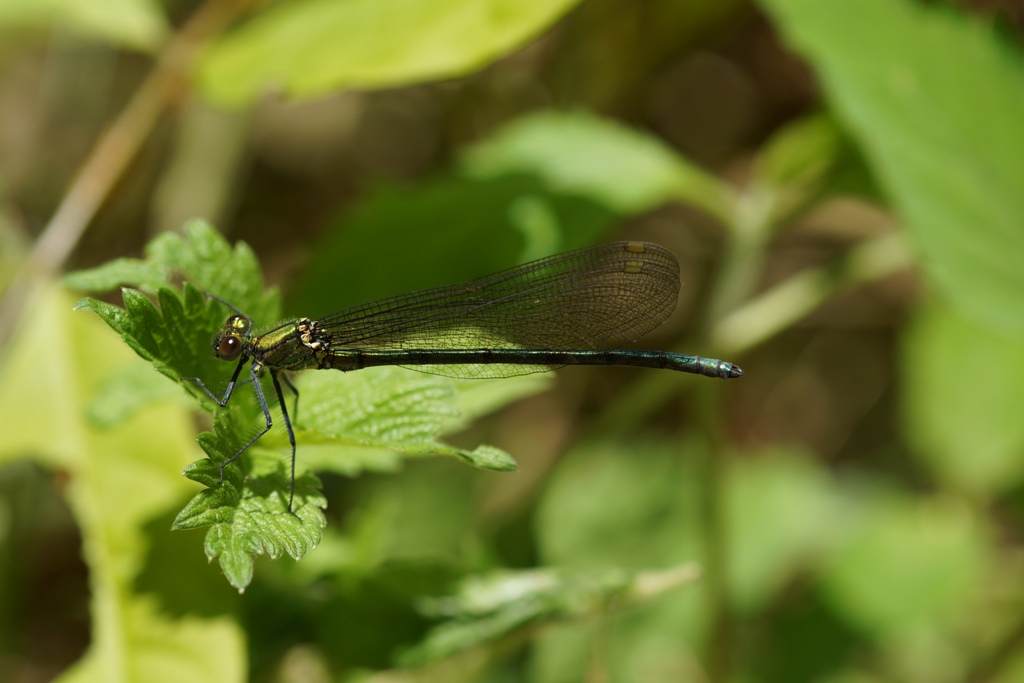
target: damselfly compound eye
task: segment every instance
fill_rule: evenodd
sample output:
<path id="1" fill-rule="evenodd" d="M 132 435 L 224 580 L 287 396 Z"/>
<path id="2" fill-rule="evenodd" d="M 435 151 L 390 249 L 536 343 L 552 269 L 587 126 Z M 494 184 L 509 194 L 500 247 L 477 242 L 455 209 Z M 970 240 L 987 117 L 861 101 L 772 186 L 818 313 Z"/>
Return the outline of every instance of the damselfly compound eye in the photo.
<path id="1" fill-rule="evenodd" d="M 232 336 L 225 336 L 219 340 L 216 348 L 217 356 L 222 359 L 228 361 L 236 359 L 240 355 L 242 348 L 242 344 L 239 338 Z"/>
<path id="2" fill-rule="evenodd" d="M 245 333 L 249 328 L 252 322 L 246 317 L 239 314 L 234 314 L 228 318 L 225 324 L 226 329 L 234 330 Z"/>

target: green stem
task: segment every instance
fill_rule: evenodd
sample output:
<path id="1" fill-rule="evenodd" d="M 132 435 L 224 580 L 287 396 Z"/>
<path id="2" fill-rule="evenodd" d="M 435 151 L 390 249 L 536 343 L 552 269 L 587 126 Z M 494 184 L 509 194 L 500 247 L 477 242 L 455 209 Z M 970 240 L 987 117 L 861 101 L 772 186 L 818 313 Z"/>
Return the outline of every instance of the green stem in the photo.
<path id="1" fill-rule="evenodd" d="M 793 325 L 842 291 L 869 282 L 881 279 L 906 269 L 912 265 L 912 255 L 901 232 L 891 232 L 868 240 L 855 247 L 839 261 L 832 265 L 806 269 L 764 292 L 722 318 L 710 336 L 711 346 L 725 354 L 741 354 Z"/>
<path id="2" fill-rule="evenodd" d="M 702 495 L 700 517 L 705 548 L 705 583 L 708 613 L 708 639 L 704 659 L 709 680 L 729 680 L 734 644 L 734 625 L 729 602 L 727 579 L 729 574 L 728 531 L 724 517 L 726 480 L 725 471 L 725 443 L 720 422 L 723 386 L 716 384 L 707 384 L 697 388 L 693 405 L 699 414 L 697 422 L 704 436 L 705 448 L 697 449 L 703 460 L 699 472 L 700 483 L 698 489 Z M 756 187 L 738 197 L 730 232 L 733 238 L 727 247 L 723 263 L 712 284 L 710 297 L 703 324 L 699 327 L 701 337 L 708 337 L 719 319 L 749 297 L 756 285 L 765 256 L 765 245 L 769 239 L 776 193 Z"/>

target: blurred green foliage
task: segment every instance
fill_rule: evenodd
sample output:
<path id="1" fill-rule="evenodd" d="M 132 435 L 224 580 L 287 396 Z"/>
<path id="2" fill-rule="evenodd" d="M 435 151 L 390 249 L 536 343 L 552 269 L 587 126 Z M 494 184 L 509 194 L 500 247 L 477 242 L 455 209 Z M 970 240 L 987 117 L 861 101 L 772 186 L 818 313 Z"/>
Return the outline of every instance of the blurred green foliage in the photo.
<path id="1" fill-rule="evenodd" d="M 342 3 L 322 0 L 300 0 L 271 7 L 214 45 L 205 56 L 196 77 L 205 94 L 217 102 L 236 104 L 258 97 L 268 81 L 276 82 L 287 95 L 297 97 L 322 95 L 346 87 L 390 87 L 461 75 L 474 71 L 536 36 L 579 0 L 485 0 L 471 4 L 450 0 L 407 0 L 401 4 L 379 3 L 372 0 L 351 0 Z"/>
<path id="2" fill-rule="evenodd" d="M 85 3 L 0 3 L 0 282 L 3 286 L 0 411 L 0 681 L 90 681 L 738 681 L 846 683 L 1024 680 L 1024 419 L 1024 194 L 1024 80 L 1021 15 L 979 9 L 1000 3 L 923 3 L 912 0 L 763 0 L 757 4 L 615 0 L 575 2 L 220 2 L 167 4 L 114 0 Z M 621 234 L 661 241 L 681 257 L 685 286 L 679 313 L 644 344 L 737 360 L 748 375 L 729 384 L 665 373 L 588 369 L 503 381 L 452 381 L 395 369 L 300 374 L 299 518 L 284 516 L 288 443 L 277 425 L 220 485 L 204 451 L 220 461 L 263 421 L 251 398 L 219 410 L 181 376 L 223 386 L 232 368 L 211 355 L 210 341 L 228 313 L 199 290 L 215 292 L 267 325 L 283 314 L 316 316 L 374 298 L 463 279 Z M 150 57 L 118 50 L 145 49 L 169 69 L 183 53 L 173 40 L 187 33 L 195 59 L 165 120 L 91 222 L 63 282 L 37 266 L 35 231 L 54 211 L 94 135 L 151 90 L 135 86 Z M 209 222 L 154 236 L 143 229 L 202 206 L 222 207 Z M 102 292 L 127 284 L 120 297 L 83 300 L 69 290 Z"/>

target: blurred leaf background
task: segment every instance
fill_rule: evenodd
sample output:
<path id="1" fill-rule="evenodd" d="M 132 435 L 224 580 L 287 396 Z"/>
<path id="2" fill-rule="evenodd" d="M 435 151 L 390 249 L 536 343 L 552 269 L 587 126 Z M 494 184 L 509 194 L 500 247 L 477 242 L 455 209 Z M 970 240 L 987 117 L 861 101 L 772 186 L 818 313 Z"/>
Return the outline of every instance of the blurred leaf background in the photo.
<path id="1" fill-rule="evenodd" d="M 865 683 L 876 681 L 1024 681 L 1024 11 L 1012 0 L 759 0 L 519 0 L 69 1 L 0 0 L 0 666 L 2 681 L 695 681 Z M 141 254 L 146 242 L 195 216 L 251 245 L 289 314 L 317 316 L 374 298 L 472 277 L 550 253 L 620 237 L 657 240 L 679 256 L 685 285 L 677 313 L 642 344 L 738 361 L 748 374 L 731 382 L 610 368 L 572 369 L 528 385 L 454 383 L 459 410 L 447 438 L 462 449 L 493 443 L 519 460 L 516 473 L 482 472 L 448 459 L 403 460 L 385 449 L 344 468 L 310 447 L 310 466 L 320 470 L 329 503 L 322 543 L 301 561 L 259 559 L 253 583 L 240 596 L 204 558 L 202 533 L 169 530 L 175 514 L 198 489 L 180 470 L 201 455 L 194 436 L 205 427 L 184 392 L 156 374 L 92 314 L 71 309 L 79 294 L 60 282 L 63 273 Z"/>

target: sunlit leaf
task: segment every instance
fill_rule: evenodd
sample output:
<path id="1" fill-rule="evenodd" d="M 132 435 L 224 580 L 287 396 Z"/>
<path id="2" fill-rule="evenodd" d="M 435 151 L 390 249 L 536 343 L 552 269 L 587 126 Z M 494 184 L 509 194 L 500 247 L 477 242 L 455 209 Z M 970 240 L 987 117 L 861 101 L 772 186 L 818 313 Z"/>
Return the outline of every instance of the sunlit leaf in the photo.
<path id="1" fill-rule="evenodd" d="M 929 279 L 965 314 L 1020 333 L 1024 330 L 1024 272 L 1019 259 L 1024 250 L 1024 194 L 1019 189 L 1024 186 L 1024 75 L 1019 54 L 989 27 L 945 8 L 907 0 L 856 0 L 830 4 L 816 0 L 766 0 L 765 4 L 796 48 L 811 61 L 837 114 L 848 125 L 906 223 Z M 870 48 L 865 50 L 864 36 L 871 36 Z"/>
<path id="2" fill-rule="evenodd" d="M 705 546 L 700 532 L 699 453 L 697 444 L 646 440 L 584 443 L 560 460 L 546 484 L 533 518 L 541 563 L 582 571 L 596 567 L 620 567 L 626 569 L 663 568 L 699 561 Z M 699 584 L 693 590 L 670 595 L 615 624 L 617 649 L 606 665 L 612 670 L 625 674 L 633 669 L 630 653 L 656 642 L 669 632 L 676 641 L 697 642 L 701 639 L 703 586 Z M 545 671 L 582 671 L 593 649 L 599 621 L 542 632 L 533 643 L 535 666 Z M 677 648 L 662 653 L 674 660 Z"/>
<path id="3" fill-rule="evenodd" d="M 976 595 L 982 584 L 987 558 L 985 532 L 969 510 L 950 499 L 914 499 L 880 496 L 863 506 L 860 517 L 848 521 L 853 527 L 827 566 L 823 579 L 826 594 L 837 610 L 870 633 L 881 639 L 932 631 L 948 626 Z"/>
<path id="4" fill-rule="evenodd" d="M 87 414 L 90 421 L 99 426 L 107 428 L 116 426 L 152 403 L 171 400 L 183 399 L 180 388 L 162 378 L 145 363 L 137 362 L 126 366 L 121 371 L 113 373 L 97 388 Z"/>
<path id="5" fill-rule="evenodd" d="M 827 472 L 808 457 L 782 451 L 735 458 L 730 464 L 726 489 L 726 526 L 729 543 L 729 575 L 732 598 L 741 609 L 753 611 L 761 607 L 803 568 L 815 565 L 841 534 L 845 510 L 838 492 L 827 476 Z"/>
<path id="6" fill-rule="evenodd" d="M 695 459 L 685 458 L 665 443 L 642 441 L 586 444 L 562 459 L 550 480 L 538 508 L 536 527 L 542 560 L 547 563 L 563 566 L 621 566 L 627 568 L 675 564 L 699 558 L 701 550 L 697 513 L 699 502 L 694 474 Z"/>
<path id="7" fill-rule="evenodd" d="M 313 373 L 304 377 L 300 388 L 303 402 L 302 424 L 316 432 L 341 441 L 417 455 L 436 454 L 453 455 L 477 467 L 502 471 L 515 470 L 515 462 L 504 451 L 486 446 L 472 450 L 460 449 L 436 441 L 448 421 L 460 415 L 457 396 L 452 383 L 442 378 L 397 368 L 378 368 L 355 373 Z"/>
<path id="8" fill-rule="evenodd" d="M 0 368 L 0 414 L 4 414 L 4 429 L 0 431 L 0 463 L 26 457 L 61 471 L 62 490 L 81 534 L 81 551 L 90 575 L 92 620 L 90 645 L 84 657 L 63 675 L 62 681 L 107 681 L 118 672 L 145 671 L 158 681 L 198 679 L 241 681 L 245 667 L 241 629 L 230 618 L 192 615 L 174 616 L 161 609 L 154 596 L 136 592 L 134 585 L 153 541 L 145 526 L 154 518 L 164 515 L 188 495 L 189 484 L 176 474 L 196 452 L 190 436 L 192 419 L 178 403 L 151 404 L 119 418 L 116 430 L 103 428 L 85 414 L 96 391 L 112 377 L 140 363 L 96 318 L 72 310 L 73 296 L 52 283 L 27 308 L 29 313 L 11 341 Z M 190 588 L 200 595 L 208 588 L 208 582 L 196 576 Z"/>
<path id="9" fill-rule="evenodd" d="M 296 479 L 295 502 L 289 510 L 290 471 L 284 461 L 273 457 L 254 457 L 261 452 L 258 448 L 252 457 L 246 459 L 247 471 L 243 474 L 233 470 L 227 474 L 224 482 L 220 482 L 218 465 L 211 459 L 198 461 L 185 469 L 186 476 L 210 487 L 195 496 L 176 518 L 173 526 L 178 529 L 188 529 L 210 526 L 205 539 L 206 554 L 210 560 L 217 559 L 229 582 L 241 591 L 250 583 L 253 573 L 253 558 L 264 553 L 275 559 L 286 553 L 298 560 L 319 543 L 326 521 L 322 510 L 327 504 L 316 478 L 306 473 Z"/>
<path id="10" fill-rule="evenodd" d="M 902 364 L 906 380 L 905 403 L 907 422 L 917 455 L 946 485 L 975 494 L 990 495 L 1014 488 L 1024 475 L 1024 424 L 1020 410 L 1024 402 L 1024 339 L 979 324 L 957 311 L 946 308 L 929 308 L 919 313 L 906 338 Z"/>
<path id="11" fill-rule="evenodd" d="M 36 26 L 45 27 L 57 22 L 74 31 L 138 49 L 154 49 L 167 31 L 166 21 L 161 11 L 160 4 L 151 0 L 98 0 L 86 2 L 75 0 L 5 0 L 0 5 L 0 28 Z"/>
<path id="12" fill-rule="evenodd" d="M 584 196 L 617 212 L 634 213 L 649 210 L 670 200 L 685 200 L 721 218 L 729 213 L 730 193 L 727 187 L 689 162 L 654 136 L 581 111 L 537 114 L 519 119 L 489 140 L 470 149 L 464 156 L 464 165 L 468 173 L 478 177 L 489 178 L 516 173 L 536 175 L 544 179 L 553 190 Z"/>
<path id="13" fill-rule="evenodd" d="M 126 283 L 133 283 L 145 292 L 154 293 L 160 288 L 167 285 L 171 274 L 167 266 L 153 261 L 128 258 L 119 258 L 93 269 L 84 271 L 78 271 L 65 276 L 64 283 L 70 287 L 88 291 L 108 291 Z"/>
<path id="14" fill-rule="evenodd" d="M 144 673 L 146 680 L 156 683 L 178 683 L 185 680 L 221 681 L 225 683 L 241 683 L 247 679 L 243 632 L 231 617 L 223 616 L 208 618 L 190 616 L 171 620 L 151 594 L 129 601 L 94 606 L 94 612 L 105 609 L 119 617 L 116 630 L 105 634 L 93 633 L 94 646 L 84 657 L 55 680 L 59 683 L 109 683 L 115 671 Z"/>
<path id="15" fill-rule="evenodd" d="M 276 5 L 226 37 L 210 49 L 199 71 L 199 83 L 208 96 L 223 103 L 241 104 L 272 88 L 280 88 L 289 97 L 312 97 L 348 87 L 383 88 L 468 74 L 517 48 L 547 28 L 579 0 L 481 0 L 469 3 L 447 0 L 300 0 Z"/>

